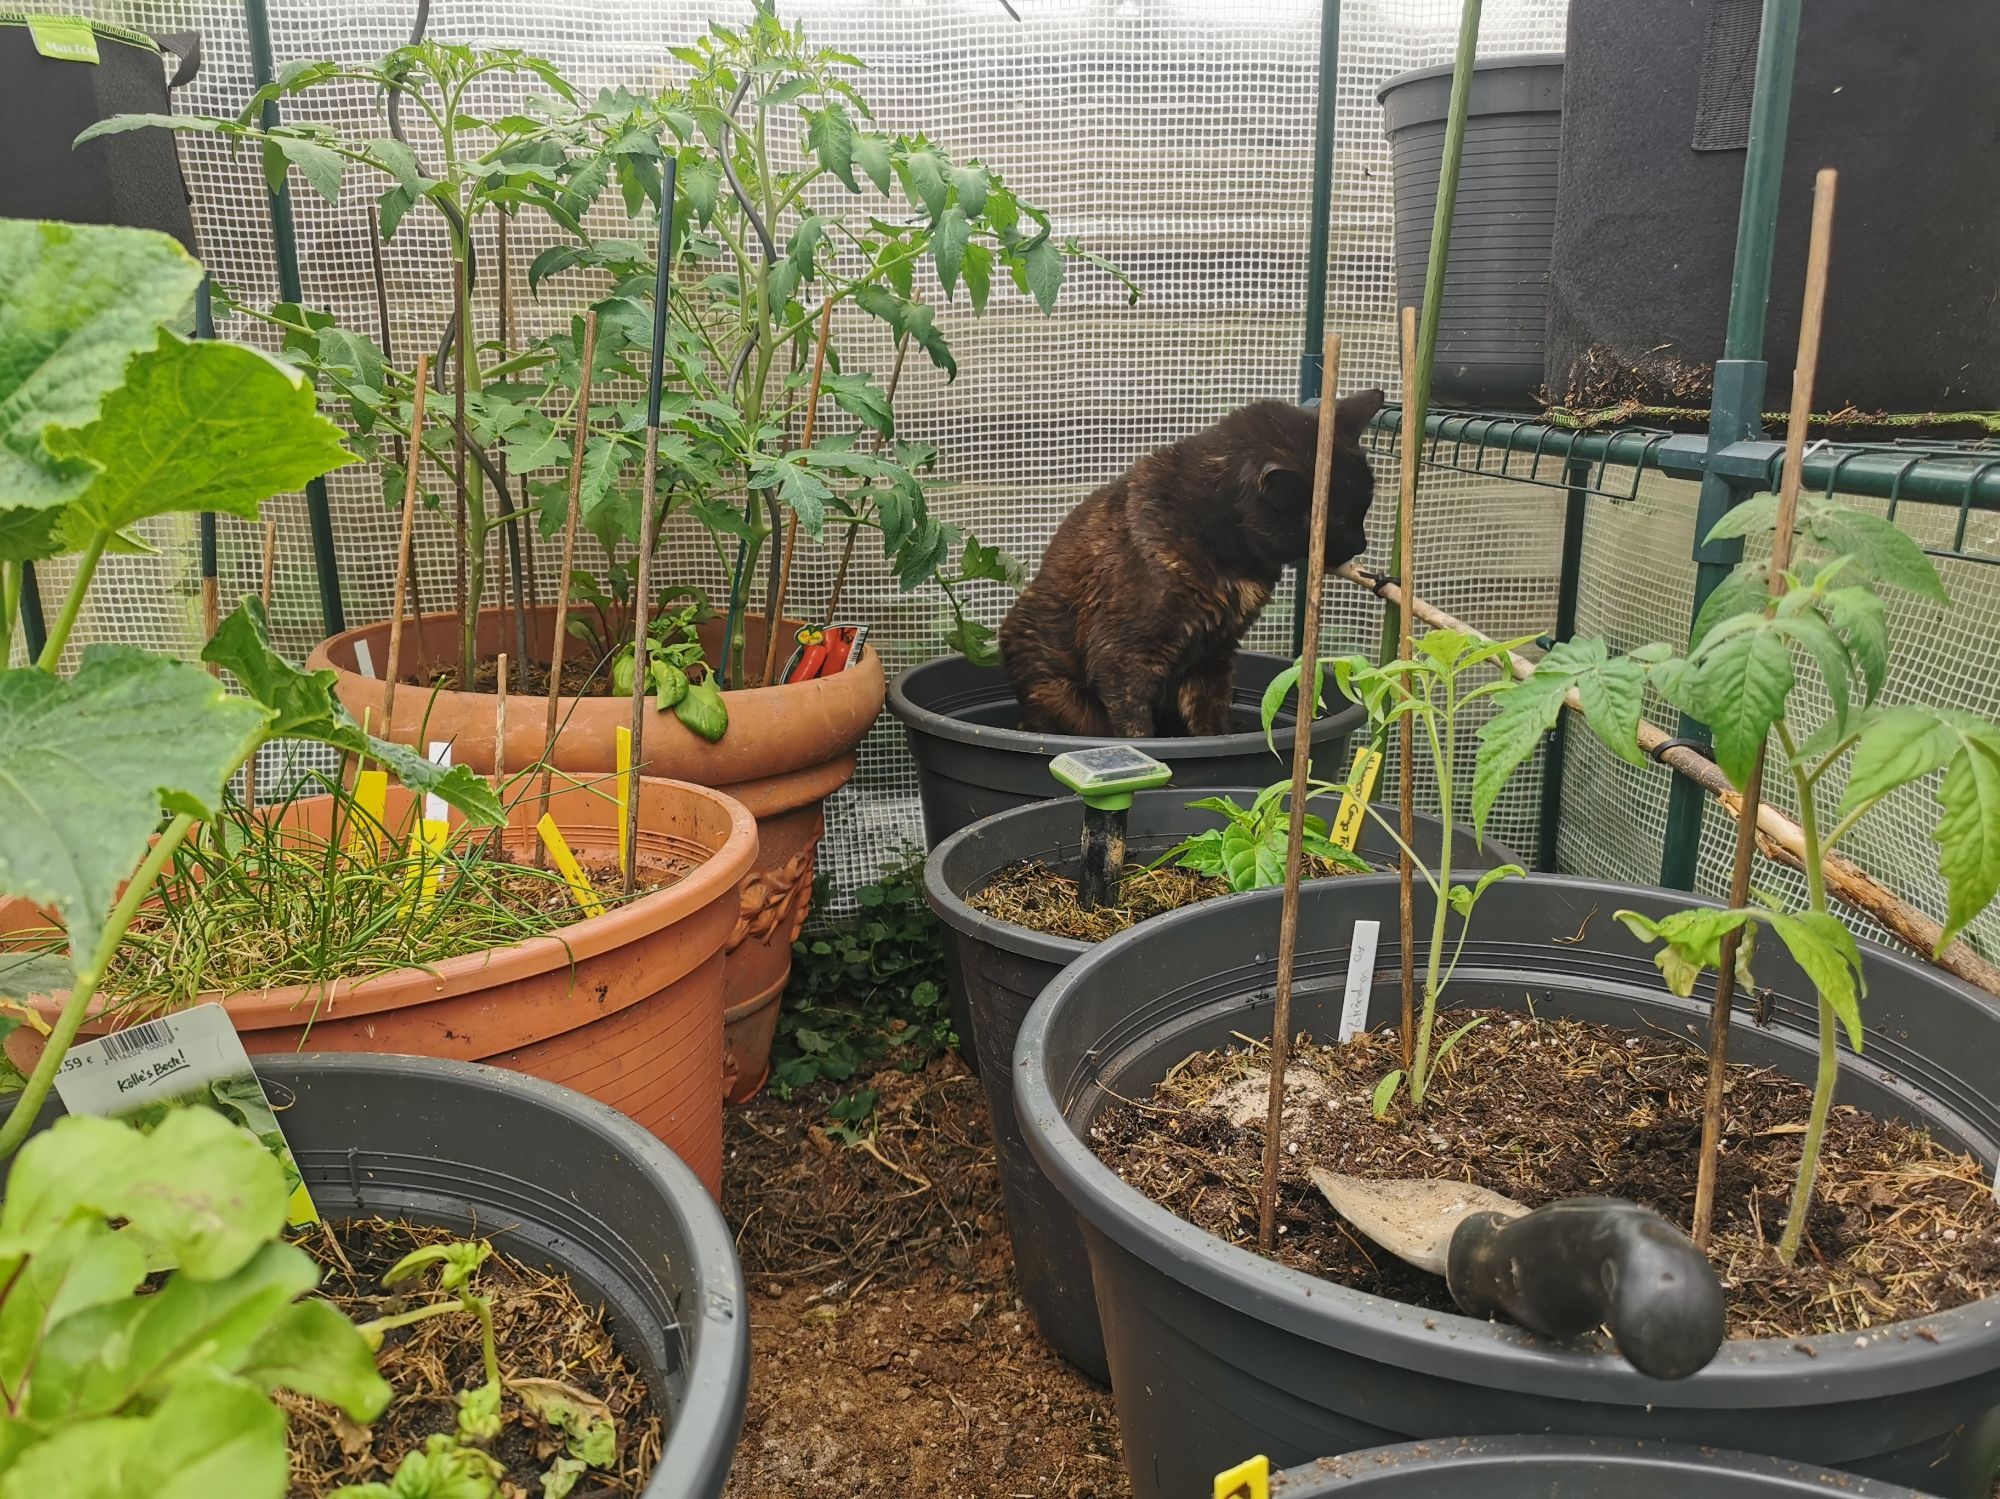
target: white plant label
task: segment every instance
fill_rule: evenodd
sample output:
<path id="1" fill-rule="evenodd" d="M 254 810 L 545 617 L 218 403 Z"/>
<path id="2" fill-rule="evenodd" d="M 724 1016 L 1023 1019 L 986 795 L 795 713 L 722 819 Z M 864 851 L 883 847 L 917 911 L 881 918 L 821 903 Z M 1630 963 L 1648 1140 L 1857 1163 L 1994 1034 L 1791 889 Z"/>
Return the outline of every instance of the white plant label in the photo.
<path id="1" fill-rule="evenodd" d="M 1339 1044 L 1346 1044 L 1366 1028 L 1381 923 L 1376 920 L 1357 920 L 1351 943 L 1344 1002 L 1338 1036 Z"/>
<path id="2" fill-rule="evenodd" d="M 423 818 L 427 820 L 442 822 L 448 819 L 448 806 L 442 798 L 435 794 L 426 794 Z M 432 763 L 446 769 L 452 765 L 451 745 L 446 741 L 433 741 L 428 744 L 427 757 Z"/>
<path id="3" fill-rule="evenodd" d="M 284 1166 L 291 1192 L 287 1220 L 295 1227 L 320 1221 L 281 1128 L 246 1054 L 241 1038 L 220 1003 L 208 1003 L 127 1027 L 95 1040 L 79 1042 L 67 1054 L 54 1081 L 58 1095 L 70 1113 L 126 1118 L 143 1130 L 152 1127 L 170 1108 L 206 1105 L 256 1135 Z"/>
<path id="4" fill-rule="evenodd" d="M 373 679 L 377 675 L 370 646 L 366 640 L 357 640 L 354 645 L 354 653 L 357 667 L 362 676 Z"/>

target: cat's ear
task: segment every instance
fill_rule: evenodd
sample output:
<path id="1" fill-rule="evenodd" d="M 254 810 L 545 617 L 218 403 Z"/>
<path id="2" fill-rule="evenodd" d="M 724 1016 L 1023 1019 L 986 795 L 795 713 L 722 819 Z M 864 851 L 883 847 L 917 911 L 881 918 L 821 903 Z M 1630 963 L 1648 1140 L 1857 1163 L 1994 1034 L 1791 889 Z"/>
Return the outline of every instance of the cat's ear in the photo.
<path id="1" fill-rule="evenodd" d="M 1338 401 L 1336 407 L 1336 430 L 1343 435 L 1358 438 L 1386 403 L 1385 392 L 1378 387 L 1357 392 Z"/>
<path id="2" fill-rule="evenodd" d="M 1259 488 L 1267 498 L 1287 504 L 1309 503 L 1311 496 L 1311 481 L 1309 476 L 1301 473 L 1289 463 L 1274 460 L 1265 462 L 1258 471 Z"/>

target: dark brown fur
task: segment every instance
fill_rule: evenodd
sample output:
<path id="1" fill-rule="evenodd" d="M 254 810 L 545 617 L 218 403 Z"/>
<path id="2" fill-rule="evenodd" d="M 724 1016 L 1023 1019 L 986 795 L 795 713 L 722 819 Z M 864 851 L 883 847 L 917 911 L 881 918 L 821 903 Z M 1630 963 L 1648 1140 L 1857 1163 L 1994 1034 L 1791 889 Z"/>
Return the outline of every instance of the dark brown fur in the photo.
<path id="1" fill-rule="evenodd" d="M 1229 732 L 1235 651 L 1287 566 L 1306 552 L 1318 421 L 1317 411 L 1270 399 L 1245 406 L 1212 427 L 1142 458 L 1124 475 L 1091 494 L 1065 519 L 1044 553 L 1041 568 L 1003 622 L 998 639 L 1029 730 L 1085 735 L 1209 735 Z M 1325 565 L 1331 570 L 1365 551 L 1364 523 L 1373 492 L 1373 474 L 1358 438 L 1385 398 L 1371 389 L 1339 401 Z"/>

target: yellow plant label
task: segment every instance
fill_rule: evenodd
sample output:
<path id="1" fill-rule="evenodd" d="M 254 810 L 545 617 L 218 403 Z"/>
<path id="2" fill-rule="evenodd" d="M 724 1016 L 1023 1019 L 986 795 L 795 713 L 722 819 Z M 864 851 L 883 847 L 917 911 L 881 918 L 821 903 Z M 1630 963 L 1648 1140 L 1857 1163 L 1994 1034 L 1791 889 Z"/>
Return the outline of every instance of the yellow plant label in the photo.
<path id="1" fill-rule="evenodd" d="M 428 911 L 435 901 L 441 877 L 443 855 L 450 836 L 449 822 L 425 817 L 411 836 L 408 847 L 412 867 L 407 877 L 401 909 L 406 914 L 414 907 L 419 913 Z"/>
<path id="2" fill-rule="evenodd" d="M 595 917 L 604 914 L 605 908 L 551 815 L 544 812 L 536 826 L 542 841 L 571 889 L 586 916 Z"/>
<path id="3" fill-rule="evenodd" d="M 1269 1462 L 1267 1457 L 1259 1455 L 1217 1475 L 1214 1482 L 1213 1499 L 1269 1499 Z"/>
<path id="4" fill-rule="evenodd" d="M 615 730 L 616 756 L 616 771 L 615 798 L 617 818 L 616 827 L 616 843 L 620 874 L 625 875 L 629 869 L 629 851 L 627 843 L 629 781 L 632 759 L 632 745 L 630 728 L 620 727 Z"/>
<path id="5" fill-rule="evenodd" d="M 1348 776 L 1349 790 L 1343 794 L 1330 834 L 1330 841 L 1350 852 L 1355 848 L 1366 815 L 1365 806 L 1378 778 L 1383 758 L 1381 752 L 1364 745 L 1357 748 Z"/>
<path id="6" fill-rule="evenodd" d="M 358 855 L 365 852 L 379 854 L 381 835 L 386 826 L 387 773 L 380 770 L 361 770 L 357 774 L 353 791 L 353 815 L 350 823 L 349 848 Z"/>

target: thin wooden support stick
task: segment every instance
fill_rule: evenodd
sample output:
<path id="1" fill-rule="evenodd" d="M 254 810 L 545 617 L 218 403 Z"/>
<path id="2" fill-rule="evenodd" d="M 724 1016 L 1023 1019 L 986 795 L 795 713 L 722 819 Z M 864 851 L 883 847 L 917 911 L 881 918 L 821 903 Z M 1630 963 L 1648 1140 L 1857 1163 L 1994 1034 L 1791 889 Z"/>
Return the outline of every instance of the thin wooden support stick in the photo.
<path id="1" fill-rule="evenodd" d="M 1414 884 L 1414 782 L 1416 717 L 1406 713 L 1399 738 L 1399 828 L 1402 847 L 1399 853 L 1400 1042 L 1402 1065 L 1406 1071 L 1413 1066 L 1416 1029 Z M 1417 314 L 1414 305 L 1402 309 L 1403 413 L 1397 528 L 1399 578 L 1407 592 L 1415 592 L 1414 513 L 1422 453 L 1423 423 L 1409 418 L 1421 409 Z M 1398 659 L 1406 662 L 1413 658 L 1414 638 L 1410 610 L 1399 610 Z M 1408 693 L 1410 679 L 1406 677 L 1397 690 Z"/>
<path id="2" fill-rule="evenodd" d="M 768 686 L 773 680 L 778 659 L 780 629 L 783 617 L 783 607 L 797 547 L 798 517 L 794 509 L 787 524 L 784 540 L 784 554 L 777 588 L 769 602 L 766 620 L 767 643 L 762 680 Z M 829 297 L 823 306 L 819 324 L 818 337 L 799 448 L 801 452 L 809 449 L 812 443 L 830 330 L 833 302 Z"/>
<path id="3" fill-rule="evenodd" d="M 388 659 L 382 666 L 384 682 L 383 702 L 384 738 L 394 734 L 393 713 L 397 683 L 401 670 L 401 649 L 405 597 L 410 575 L 414 513 L 419 487 L 419 474 L 422 458 L 422 437 L 430 364 L 428 354 L 419 354 L 415 370 L 412 415 L 410 425 L 410 455 L 406 469 L 398 563 L 393 600 Z"/>
<path id="4" fill-rule="evenodd" d="M 494 727 L 493 775 L 496 788 L 502 785 L 506 763 L 507 713 L 509 689 L 509 654 L 503 651 L 498 653 L 496 661 L 496 689 Z M 488 845 L 490 852 L 501 850 L 505 822 L 492 830 Z"/>
<path id="5" fill-rule="evenodd" d="M 466 648 L 468 609 L 476 613 L 480 601 L 468 599 L 469 530 L 467 475 L 466 377 L 470 339 L 463 313 L 467 305 L 464 261 L 456 260 L 453 269 L 453 302 L 459 335 L 454 365 L 454 468 L 456 551 L 455 601 L 460 633 L 460 690 L 472 691 L 475 665 L 472 649 Z M 470 635 L 476 643 L 476 625 Z"/>
<path id="6" fill-rule="evenodd" d="M 524 599 L 524 560 L 521 554 L 521 538 L 524 529 L 531 530 L 532 524 L 524 526 L 522 516 L 514 515 L 506 523 L 506 534 L 500 547 L 501 563 L 501 603 L 506 608 L 509 598 L 508 581 L 512 579 L 512 610 L 516 659 L 525 663 L 528 658 L 527 630 Z M 498 332 L 502 358 L 507 357 L 511 336 L 511 310 L 508 213 L 503 206 L 496 221 L 496 267 Z M 500 486 L 500 502 L 503 507 L 510 507 L 505 484 Z M 503 478 L 506 472 L 505 456 L 496 454 L 496 463 Z M 502 768 L 496 761 L 496 772 Z"/>
<path id="7" fill-rule="evenodd" d="M 641 812 L 645 714 L 649 685 L 649 629 L 653 605 L 651 564 L 658 533 L 657 476 L 664 376 L 666 327 L 670 318 L 676 169 L 675 157 L 666 157 L 662 174 L 652 333 L 647 388 L 648 403 L 640 517 L 641 531 L 634 586 L 634 650 L 630 740 L 630 764 L 625 783 L 625 821 L 620 833 L 624 872 L 623 891 L 629 897 L 635 892 L 639 866 L 638 831 Z"/>
<path id="8" fill-rule="evenodd" d="M 1817 176 L 1808 252 L 1806 280 L 1776 524 L 1767 574 L 1768 613 L 1784 590 L 1793 548 L 1803 456 L 1810 423 L 1826 292 L 1837 173 L 1825 168 Z M 1706 1081 L 1692 1235 L 1696 1246 L 1705 1249 L 1710 1241 L 1724 1112 L 1724 1095 L 1737 958 L 1742 936 L 1741 927 L 1726 932 L 1719 949 L 1716 985 L 1709 1020 Z M 1760 747 L 1740 797 L 1729 893 L 1730 906 L 1742 909 L 1749 901 L 1767 747 Z"/>
<path id="9" fill-rule="evenodd" d="M 378 320 L 378 343 L 386 360 L 393 364 L 394 358 L 384 263 L 382 259 L 379 210 L 370 207 L 370 231 L 367 237 Z M 411 616 L 417 624 L 419 657 L 426 655 L 420 575 L 415 559 L 413 538 L 401 563 L 407 572 Z M 392 452 L 395 462 L 400 465 L 408 461 L 408 447 L 400 435 L 392 435 Z"/>
<path id="10" fill-rule="evenodd" d="M 1279 1171 L 1286 1067 L 1289 1053 L 1292 991 L 1298 933 L 1306 795 L 1311 772 L 1312 724 L 1318 713 L 1316 686 L 1332 463 L 1336 442 L 1340 335 L 1331 331 L 1325 337 L 1317 448 L 1306 566 L 1301 570 L 1306 595 L 1292 759 L 1291 797 L 1273 1021 L 1270 1042 L 1268 1100 L 1259 1193 L 1259 1245 L 1268 1254 L 1275 1243 L 1275 1197 Z"/>
<path id="11" fill-rule="evenodd" d="M 277 521 L 274 515 L 266 519 L 263 531 L 262 565 L 259 597 L 268 623 L 273 598 L 277 529 Z M 243 805 L 246 811 L 254 812 L 257 805 L 257 755 L 253 753 L 244 763 Z"/>
<path id="12" fill-rule="evenodd" d="M 850 524 L 842 549 L 841 557 L 829 595 L 823 622 L 830 626 L 836 623 L 838 611 L 860 527 Z M 892 371 L 885 388 L 885 402 L 892 408 L 905 363 L 910 336 L 906 333 L 898 338 Z M 873 440 L 873 451 L 879 454 L 886 445 L 887 437 L 878 431 Z"/>
<path id="13" fill-rule="evenodd" d="M 569 611 L 569 577 L 574 564 L 576 536 L 579 527 L 580 495 L 591 411 L 592 374 L 598 314 L 592 309 L 585 314 L 575 431 L 569 480 L 560 577 L 550 657 L 539 815 L 547 816 L 552 785 L 553 759 L 558 727 L 561 681 Z M 537 839 L 538 861 L 545 868 L 546 853 Z"/>

